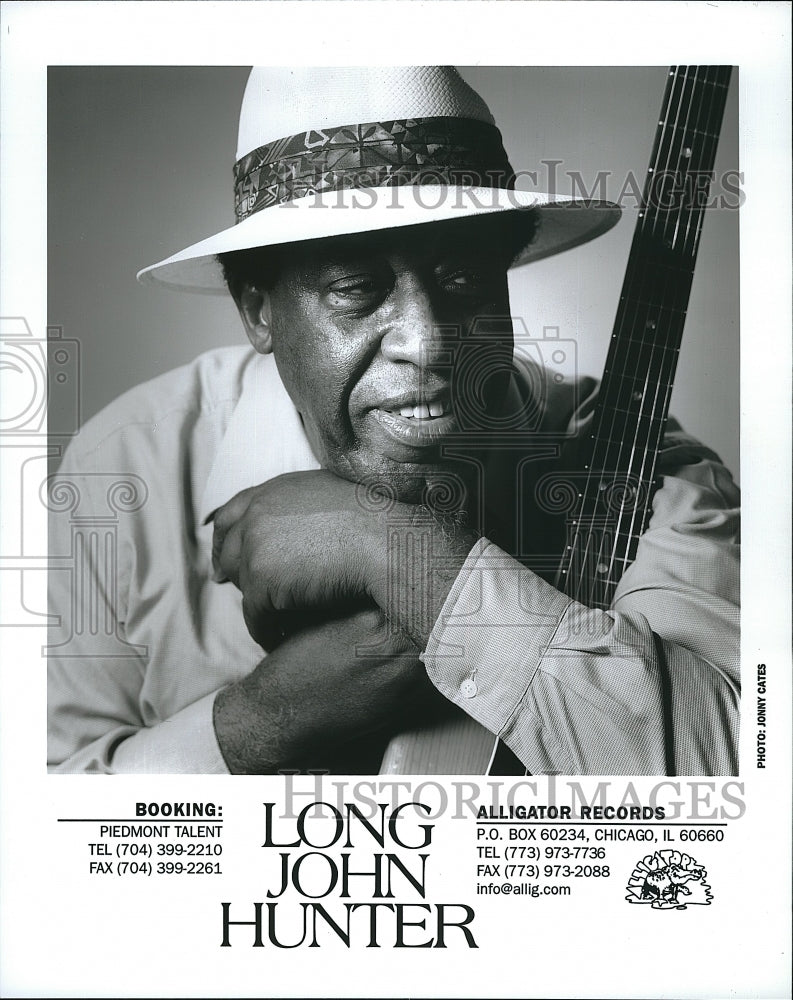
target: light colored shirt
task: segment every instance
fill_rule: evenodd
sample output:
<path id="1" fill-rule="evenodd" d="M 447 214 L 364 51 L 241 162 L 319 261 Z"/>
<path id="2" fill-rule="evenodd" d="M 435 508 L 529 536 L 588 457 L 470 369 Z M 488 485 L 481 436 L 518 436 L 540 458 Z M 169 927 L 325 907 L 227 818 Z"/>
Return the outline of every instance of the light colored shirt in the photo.
<path id="1" fill-rule="evenodd" d="M 319 468 L 271 356 L 263 357 L 246 348 L 223 348 L 128 392 L 86 425 L 65 456 L 50 493 L 50 610 L 59 617 L 48 646 L 49 764 L 54 771 L 106 773 L 227 773 L 211 722 L 217 691 L 249 674 L 264 655 L 245 628 L 239 590 L 211 581 L 212 513 L 238 492 L 283 473 Z M 611 612 L 594 611 L 571 600 L 487 540 L 477 542 L 452 588 L 424 653 L 428 676 L 443 695 L 510 747 L 532 773 L 661 774 L 736 774 L 739 691 L 738 650 L 738 491 L 715 455 L 676 432 L 665 438 L 664 479 L 636 560 L 622 578 Z M 585 384 L 559 386 L 545 398 L 544 427 L 576 432 L 591 401 L 591 392 Z"/>

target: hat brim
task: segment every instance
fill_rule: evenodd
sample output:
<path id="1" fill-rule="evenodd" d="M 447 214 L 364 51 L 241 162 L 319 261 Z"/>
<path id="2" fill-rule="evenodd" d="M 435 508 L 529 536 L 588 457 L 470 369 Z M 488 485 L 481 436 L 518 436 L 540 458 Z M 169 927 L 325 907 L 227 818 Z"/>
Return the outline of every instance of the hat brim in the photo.
<path id="1" fill-rule="evenodd" d="M 216 256 L 220 253 L 455 219 L 500 212 L 537 210 L 539 225 L 534 237 L 512 265 L 516 267 L 579 246 L 609 231 L 621 217 L 620 207 L 607 201 L 583 201 L 563 196 L 496 188 L 457 187 L 426 184 L 340 190 L 313 195 L 263 209 L 238 224 L 138 272 L 138 281 L 159 283 L 175 289 L 214 294 L 225 292 L 225 283 Z"/>

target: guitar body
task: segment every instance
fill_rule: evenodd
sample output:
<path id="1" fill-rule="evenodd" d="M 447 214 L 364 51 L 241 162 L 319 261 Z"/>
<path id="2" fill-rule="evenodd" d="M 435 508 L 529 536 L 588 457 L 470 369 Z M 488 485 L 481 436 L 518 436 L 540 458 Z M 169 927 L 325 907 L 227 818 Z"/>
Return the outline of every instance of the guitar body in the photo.
<path id="1" fill-rule="evenodd" d="M 560 471 L 558 483 L 561 488 L 573 481 L 578 498 L 568 518 L 567 535 L 555 582 L 558 589 L 588 607 L 609 609 L 623 570 L 635 559 L 639 540 L 648 523 L 656 482 L 656 462 L 666 422 L 731 71 L 729 66 L 684 66 L 670 68 L 647 176 L 590 435 L 580 455 L 579 473 L 572 479 Z M 380 767 L 383 774 L 485 774 L 494 758 L 497 738 L 453 705 L 449 713 L 433 725 L 392 738 Z"/>
<path id="2" fill-rule="evenodd" d="M 495 753 L 498 741 L 493 734 L 451 703 L 451 711 L 433 725 L 402 733 L 391 739 L 384 755 L 380 773 L 385 775 L 404 774 L 483 774 L 488 772 L 489 765 Z"/>

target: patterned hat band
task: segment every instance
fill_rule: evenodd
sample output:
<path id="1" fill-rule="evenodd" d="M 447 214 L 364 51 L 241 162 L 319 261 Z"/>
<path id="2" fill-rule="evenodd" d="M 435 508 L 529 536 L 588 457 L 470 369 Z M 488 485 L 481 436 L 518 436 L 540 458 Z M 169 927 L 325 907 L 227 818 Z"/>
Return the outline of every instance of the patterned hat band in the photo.
<path id="1" fill-rule="evenodd" d="M 471 119 L 444 117 L 430 117 L 351 125 L 306 132 L 276 140 L 253 150 L 235 164 L 235 216 L 238 223 L 265 208 L 313 194 L 355 188 L 432 183 L 509 189 L 514 186 L 514 174 L 504 150 L 500 132 L 494 125 Z"/>

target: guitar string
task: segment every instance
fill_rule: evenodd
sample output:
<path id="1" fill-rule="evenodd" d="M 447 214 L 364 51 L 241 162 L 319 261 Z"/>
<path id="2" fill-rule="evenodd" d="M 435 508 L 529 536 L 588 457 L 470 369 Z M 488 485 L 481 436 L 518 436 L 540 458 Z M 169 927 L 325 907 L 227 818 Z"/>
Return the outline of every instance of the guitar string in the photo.
<path id="1" fill-rule="evenodd" d="M 702 166 L 707 167 L 708 174 L 712 173 L 717 149 L 719 125 L 723 114 L 726 91 L 719 91 L 722 67 L 705 67 L 702 79 L 697 111 L 694 117 L 697 127 L 702 126 L 707 135 L 699 140 L 699 147 L 692 132 L 690 171 L 696 184 Z M 685 218 L 685 227 L 681 238 L 680 251 L 682 259 L 691 262 L 686 266 L 691 276 L 686 279 L 687 288 L 683 292 L 687 301 L 690 292 L 694 266 L 709 190 L 708 182 L 704 204 L 699 203 L 699 194 L 695 192 L 687 205 L 687 211 L 676 217 L 672 245 L 675 250 L 681 224 Z M 664 388 L 659 424 L 655 431 L 660 446 L 672 392 L 679 348 L 682 338 L 683 318 L 675 335 L 678 351 L 667 359 L 669 370 L 660 383 Z M 657 446 L 644 452 L 638 481 L 650 483 L 654 481 L 657 461 Z M 642 515 L 637 527 L 635 511 L 630 523 L 629 537 L 637 539 L 646 525 L 652 496 L 649 490 L 643 504 Z M 695 219 L 695 239 L 688 245 L 688 237 Z"/>
<path id="2" fill-rule="evenodd" d="M 632 545 L 637 542 L 635 524 L 638 510 L 642 509 L 640 505 L 641 497 L 640 493 L 633 494 L 629 489 L 624 495 L 620 508 L 617 530 L 617 535 L 606 575 L 592 575 L 595 585 L 601 585 L 601 590 L 604 594 L 612 587 L 616 586 L 616 582 L 613 578 L 615 569 L 614 562 L 618 560 L 623 564 L 630 562 L 632 557 Z M 644 493 L 644 505 L 641 523 L 643 527 L 651 497 L 650 490 L 652 484 L 646 473 L 648 455 L 647 446 L 654 436 L 657 440 L 656 447 L 660 440 L 663 421 L 657 414 L 659 389 L 661 384 L 665 385 L 667 390 L 665 396 L 668 403 L 670 378 L 666 377 L 661 383 L 656 384 L 656 393 L 653 402 L 653 409 L 648 422 L 645 414 L 640 407 L 639 418 L 635 426 L 635 432 L 632 451 L 636 451 L 640 437 L 646 435 L 647 439 L 640 452 L 642 459 L 640 473 L 638 477 L 639 485 L 647 484 Z M 710 115 L 706 115 L 704 123 L 702 121 L 702 106 L 705 92 L 700 92 L 696 104 L 692 98 L 688 103 L 681 101 L 686 89 L 680 91 L 681 98 L 676 111 L 676 119 L 675 126 L 679 129 L 680 105 L 687 107 L 686 131 L 691 128 L 690 121 L 693 113 L 694 117 L 698 124 L 709 124 Z M 648 277 L 647 262 L 643 261 L 644 266 L 637 268 L 632 281 L 640 286 L 646 286 Z M 671 164 L 673 158 L 680 158 L 680 149 L 676 149 L 673 143 L 670 143 L 664 167 L 668 168 Z M 668 359 L 664 358 L 664 348 L 668 346 L 659 341 L 658 345 L 661 349 L 662 367 L 664 361 L 668 360 L 667 367 L 672 368 L 676 365 L 675 352 Z M 626 514 L 626 507 L 630 507 L 631 515 L 631 525 L 626 538 L 621 537 L 627 533 L 622 527 L 622 522 Z M 601 532 L 601 543 L 596 566 L 605 565 L 603 558 L 603 547 L 609 538 Z M 608 441 L 613 444 L 615 436 L 613 432 L 616 424 L 616 414 L 612 414 L 611 433 Z M 675 231 L 671 241 L 674 246 L 681 221 L 679 216 L 675 222 Z M 626 556 L 622 558 L 618 555 L 620 544 L 627 542 Z M 664 285 L 668 286 L 670 279 L 670 271 L 667 267 L 663 272 Z M 620 394 L 618 385 L 617 399 L 613 401 L 613 406 L 619 411 Z M 690 230 L 692 214 L 690 210 L 686 222 L 686 233 Z M 626 317 L 630 326 L 636 327 L 636 317 Z M 587 551 L 583 564 L 584 576 L 588 568 L 586 557 L 590 556 Z M 632 454 L 629 470 L 633 470 L 636 465 Z M 692 85 L 692 92 L 696 81 L 696 71 L 691 79 Z M 649 377 L 646 377 L 643 396 L 646 400 L 646 385 Z M 665 235 L 669 228 L 665 220 L 663 228 Z M 657 216 L 651 213 L 654 229 Z M 646 231 L 647 225 L 647 215 L 642 228 Z M 666 116 L 662 115 L 662 124 L 666 117 L 668 125 L 668 112 Z M 668 296 L 667 287 L 665 287 L 662 294 Z M 592 470 L 599 468 L 599 460 Z M 661 408 L 661 414 L 665 414 L 665 408 Z M 681 142 L 685 137 L 685 132 L 680 138 Z M 643 420 L 647 422 L 646 429 L 643 425 Z M 605 600 L 601 598 L 601 603 L 608 604 Z M 655 463 L 651 461 L 649 466 L 653 467 Z M 620 459 L 623 449 L 621 445 L 620 450 Z M 607 454 L 611 450 L 607 444 Z M 707 67 L 704 74 L 707 78 Z M 663 155 L 659 158 L 659 162 L 663 159 Z M 633 480 L 629 477 L 628 484 Z M 591 475 L 588 479 L 591 485 Z M 624 371 L 621 378 L 625 378 Z M 653 420 L 657 422 L 653 427 Z M 621 443 L 625 440 L 623 435 Z M 636 379 L 631 379 L 634 384 Z M 674 103 L 674 95 L 671 102 Z M 705 145 L 711 145 L 706 141 Z M 671 70 L 670 75 L 675 72 Z M 686 83 L 688 77 L 686 72 Z M 674 317 L 670 317 L 670 322 Z M 711 96 L 713 91 L 711 87 Z"/>
<path id="3" fill-rule="evenodd" d="M 658 408 L 658 394 L 656 391 L 656 396 L 653 407 L 653 413 L 647 431 L 648 438 L 655 434 L 656 437 L 660 437 L 660 425 L 654 428 L 652 425 L 652 418 L 659 419 L 655 412 Z M 614 565 L 614 558 L 612 558 L 610 565 L 608 576 L 604 579 L 600 576 L 595 578 L 597 582 L 601 582 L 607 586 L 616 584 L 613 579 Z M 634 525 L 636 520 L 637 504 L 632 502 L 631 505 L 632 510 L 631 529 L 627 540 L 630 547 L 631 544 L 631 537 L 635 534 Z M 596 467 L 592 467 L 588 470 L 587 483 L 587 491 L 591 496 L 592 477 Z M 638 268 L 638 285 L 646 284 L 647 279 L 646 268 L 644 273 Z M 651 497 L 646 489 L 644 500 L 644 515 L 641 524 L 646 518 L 646 513 Z M 622 503 L 620 512 L 620 526 L 617 531 L 622 533 L 621 522 L 625 512 L 625 502 Z M 638 441 L 639 433 L 641 426 L 641 420 L 637 423 L 636 430 L 636 434 L 634 440 L 634 450 Z M 612 414 L 612 426 L 610 429 L 613 433 L 609 435 L 610 442 L 613 443 L 614 436 L 613 432 L 616 418 Z M 686 222 L 686 234 L 690 232 L 692 217 L 690 212 Z M 674 146 L 670 144 L 667 156 L 667 161 L 666 166 L 668 167 Z M 677 120 L 675 124 L 679 126 L 680 108 L 680 101 L 678 101 L 676 112 L 676 116 Z M 692 110 L 695 107 L 693 102 L 688 104 L 687 115 L 690 120 Z M 668 269 L 664 270 L 665 285 L 668 285 L 670 278 L 670 274 Z M 705 119 L 705 122 L 698 121 L 697 124 L 703 124 L 708 125 L 712 119 L 712 115 L 708 114 Z M 680 225 L 680 218 L 676 221 L 675 233 L 672 239 L 675 239 Z M 699 106 L 696 111 L 701 114 L 702 100 L 702 96 L 700 93 Z M 646 231 L 647 227 L 647 216 L 645 215 L 642 228 Z M 619 410 L 619 394 L 614 402 L 614 406 Z M 585 549 L 585 556 L 583 565 L 586 570 L 586 558 L 590 555 Z M 601 564 L 602 558 L 602 543 L 601 546 L 601 552 L 598 556 L 598 564 Z M 713 132 L 707 135 L 706 145 L 712 145 L 707 140 L 713 136 Z M 640 484 L 646 479 L 646 475 L 639 475 Z M 655 228 L 657 216 L 652 215 L 653 221 L 653 228 Z M 643 472 L 646 465 L 646 454 L 642 462 Z M 630 549 L 628 549 L 628 559 L 623 559 L 622 562 L 630 561 Z M 711 89 L 711 99 L 710 104 L 713 105 L 713 89 Z M 662 123 L 666 117 L 668 125 L 668 110 L 666 116 L 662 115 Z M 577 534 L 580 534 L 581 527 L 580 522 L 577 529 Z M 628 493 L 627 500 L 632 501 L 633 497 Z M 576 546 L 573 552 L 574 556 L 578 547 L 576 538 Z M 635 273 L 633 276 L 635 283 L 637 280 L 637 276 Z M 666 396 L 668 401 L 669 388 L 667 388 Z M 681 100 L 684 92 L 685 91 L 681 90 L 680 94 Z M 621 541 L 619 533 L 616 541 Z M 612 557 L 616 557 L 616 552 L 614 552 Z M 691 124 L 687 121 L 687 128 Z M 635 326 L 635 317 L 632 324 Z M 648 481 L 648 487 L 652 485 Z M 602 420 L 600 430 L 602 431 Z M 607 455 L 609 448 L 607 444 Z M 671 100 L 674 102 L 674 95 Z M 623 371 L 623 378 L 626 376 Z M 709 131 L 705 129 L 706 134 Z M 673 69 L 670 74 L 674 73 Z M 653 461 L 650 466 L 654 465 Z M 672 361 L 674 365 L 674 359 Z"/>
<path id="4" fill-rule="evenodd" d="M 602 429 L 602 412 L 596 412 L 589 439 L 595 443 L 588 450 L 587 457 L 590 463 L 586 466 L 587 474 L 583 486 L 583 493 L 579 495 L 582 503 L 576 502 L 575 512 L 578 519 L 570 525 L 576 529 L 568 534 L 568 542 L 558 577 L 567 576 L 565 580 L 557 579 L 557 584 L 564 584 L 563 588 L 568 595 L 578 599 L 586 576 L 587 554 L 591 533 L 591 527 L 585 536 L 586 542 L 583 552 L 580 552 L 580 538 L 583 533 L 587 515 L 585 498 L 591 495 L 591 487 L 594 470 L 599 466 L 598 445 L 601 441 Z M 617 333 L 615 331 L 610 342 L 606 360 L 606 375 L 609 370 L 609 365 L 613 363 L 614 344 Z M 662 121 L 665 117 L 672 91 L 668 80 L 663 99 Z M 656 138 L 651 160 L 655 157 L 659 136 L 656 130 Z"/>
<path id="5" fill-rule="evenodd" d="M 718 79 L 712 91 L 711 107 L 709 112 L 711 121 L 715 124 L 714 135 L 709 138 L 712 145 L 717 148 L 719 140 L 719 126 L 723 118 L 729 91 L 729 83 L 731 76 L 731 67 L 717 67 L 716 77 L 723 77 L 723 82 Z M 692 241 L 690 253 L 696 255 L 698 248 L 704 221 L 704 211 L 697 219 L 697 226 Z M 710 171 L 712 176 L 715 167 L 716 149 L 714 148 L 711 152 L 706 162 L 711 165 Z M 709 180 L 707 193 L 709 198 L 711 180 Z M 685 238 L 688 239 L 688 231 Z"/>
<path id="6" fill-rule="evenodd" d="M 642 216 L 634 237 L 637 247 L 647 228 L 647 219 L 650 207 L 648 203 L 652 190 L 654 163 L 660 161 L 666 137 L 669 133 L 670 110 L 675 107 L 674 115 L 678 118 L 683 96 L 683 88 L 677 89 L 678 78 L 674 69 L 670 73 L 672 83 L 668 105 L 662 111 L 658 148 L 649 167 L 642 204 Z M 590 486 L 595 470 L 609 471 L 611 466 L 611 441 L 615 438 L 616 414 L 613 410 L 604 455 L 601 459 L 598 447 L 603 441 L 604 423 L 608 416 L 608 399 L 604 399 L 604 404 L 599 416 L 599 421 L 595 437 L 595 442 L 585 489 L 587 495 L 592 496 Z M 589 545 L 594 542 L 595 521 L 597 516 L 596 505 L 592 502 L 595 509 L 588 519 L 588 533 L 585 537 L 585 544 L 581 559 L 580 570 L 574 597 L 579 598 L 582 587 L 591 581 L 593 594 L 597 589 L 597 577 L 589 572 Z M 626 277 L 619 328 L 614 335 L 622 334 L 631 322 L 635 327 L 635 318 L 625 314 L 634 301 L 632 291 L 635 281 L 635 260 L 632 256 L 629 272 Z M 610 360 L 612 364 L 617 360 L 616 353 Z M 612 381 L 617 373 L 611 371 Z M 621 443 L 618 458 L 622 451 Z M 601 553 L 603 543 L 601 538 Z"/>
<path id="7" fill-rule="evenodd" d="M 657 133 L 656 147 L 653 152 L 643 195 L 641 221 L 634 235 L 634 245 L 638 245 L 642 232 L 646 227 L 646 211 L 647 195 L 650 188 L 652 164 L 658 160 L 664 141 L 672 107 L 681 100 L 676 93 L 677 78 L 673 69 L 669 74 L 672 78 L 659 123 L 661 131 Z M 603 405 L 598 414 L 598 422 L 594 430 L 595 445 L 592 451 L 587 479 L 585 485 L 585 495 L 592 496 L 591 487 L 593 477 L 596 470 L 608 471 L 609 462 L 609 444 L 605 444 L 605 455 L 601 457 L 599 450 L 603 443 L 603 438 L 608 411 L 608 398 L 604 397 Z M 579 518 L 580 528 L 587 527 L 584 546 L 580 556 L 579 572 L 574 597 L 579 598 L 583 586 L 592 580 L 592 597 L 596 588 L 593 575 L 589 573 L 589 545 L 594 541 L 595 511 L 587 519 L 583 516 Z M 613 335 L 614 349 L 609 352 L 608 363 L 613 366 L 617 360 L 616 347 L 626 326 L 626 307 L 633 300 L 630 294 L 633 283 L 635 257 L 631 254 L 623 291 L 620 316 L 620 325 Z M 612 419 L 607 439 L 614 438 L 615 416 L 612 412 Z M 580 547 L 577 537 L 572 554 L 578 555 Z M 592 506 L 597 510 L 593 499 Z"/>
<path id="8" fill-rule="evenodd" d="M 708 81 L 710 85 L 708 92 L 708 109 L 704 116 L 708 125 L 706 137 L 702 143 L 702 164 L 709 166 L 705 189 L 705 202 L 702 213 L 692 212 L 687 222 L 686 231 L 683 238 L 683 247 L 687 247 L 692 218 L 697 220 L 697 231 L 701 233 L 704 211 L 708 206 L 709 192 L 715 164 L 718 127 L 712 127 L 719 124 L 723 115 L 727 92 L 726 87 L 722 90 L 723 85 L 720 78 L 725 75 L 728 82 L 730 73 L 729 67 L 713 66 L 713 79 Z M 698 236 L 688 250 L 690 256 L 696 256 L 698 244 Z M 695 197 L 699 197 L 699 189 L 697 185 Z M 709 134 L 712 128 L 714 135 Z"/>
<path id="9" fill-rule="evenodd" d="M 704 190 L 704 198 L 698 193 L 687 203 L 687 211 L 676 218 L 673 246 L 680 246 L 681 259 L 688 262 L 688 276 L 684 278 L 680 301 L 687 303 L 690 292 L 698 243 L 698 235 L 702 229 L 710 179 L 716 156 L 719 127 L 723 114 L 729 77 L 729 68 L 705 67 L 695 122 L 704 138 L 699 139 L 699 148 L 692 142 L 692 153 L 697 152 L 697 156 L 691 156 L 689 167 L 698 191 Z M 655 482 L 658 451 L 669 408 L 686 310 L 679 309 L 682 317 L 675 335 L 677 350 L 666 359 L 668 369 L 659 383 L 663 388 L 663 400 L 654 430 L 658 443 L 643 455 L 639 480 L 651 485 Z M 641 517 L 638 522 L 634 512 L 628 537 L 630 545 L 638 547 L 638 540 L 647 522 L 653 492 L 646 492 Z M 704 173 L 708 175 L 708 183 L 701 190 L 697 179 Z M 695 239 L 688 240 L 694 221 Z M 689 135 L 693 136 L 696 132 L 689 124 Z M 726 75 L 727 85 L 721 82 Z M 703 165 L 707 167 L 707 171 L 700 170 Z M 685 225 L 681 234 L 683 221 Z"/>
<path id="10" fill-rule="evenodd" d="M 709 90 L 709 102 L 706 117 L 709 133 L 704 140 L 700 166 L 704 165 L 708 167 L 708 180 L 705 192 L 705 201 L 701 209 L 690 214 L 683 239 L 683 250 L 693 262 L 696 257 L 704 221 L 705 208 L 709 197 L 710 181 L 715 164 L 718 141 L 719 126 L 723 117 L 731 71 L 729 67 L 715 67 L 713 76 L 712 85 Z M 671 379 L 667 392 L 666 405 L 668 405 L 672 390 Z M 696 220 L 693 230 L 693 236 L 689 238 L 692 231 L 692 220 Z"/>
<path id="11" fill-rule="evenodd" d="M 664 286 L 661 290 L 646 287 L 653 284 L 652 266 L 644 253 L 639 259 L 637 279 L 640 289 L 648 293 L 646 310 L 636 310 L 636 314 L 628 320 L 629 327 L 636 328 L 640 313 L 644 313 L 641 337 L 645 355 L 649 343 L 649 356 L 646 366 L 649 375 L 657 367 L 659 352 L 663 364 L 664 354 L 658 350 L 659 345 L 667 343 L 668 335 L 667 324 L 656 305 L 668 296 L 669 271 L 663 270 Z M 659 157 L 660 176 L 663 180 L 657 194 L 658 199 L 663 197 L 665 183 L 671 177 L 673 192 L 675 183 L 675 169 L 683 143 L 680 138 L 681 114 L 685 115 L 686 126 L 690 118 L 692 99 L 696 86 L 696 67 L 691 77 L 687 66 L 682 72 L 682 85 L 673 123 L 669 135 L 665 158 Z M 649 236 L 652 242 L 666 244 L 667 225 L 669 213 L 665 204 L 654 206 L 650 204 L 655 186 L 659 183 L 657 176 L 649 182 L 642 235 L 646 233 L 648 219 L 652 220 Z M 652 426 L 647 428 L 647 441 L 639 444 L 643 431 L 642 421 L 647 412 L 649 392 L 645 392 L 639 402 L 638 414 L 635 420 L 627 465 L 629 483 L 638 455 L 647 451 Z M 616 521 L 615 540 L 607 572 L 612 575 L 629 490 L 620 504 Z M 650 422 L 655 415 L 660 385 L 656 377 L 653 381 L 652 405 L 650 412 Z M 623 433 L 614 465 L 620 469 L 627 436 Z M 656 225 L 661 222 L 659 237 Z"/>
<path id="12" fill-rule="evenodd" d="M 655 381 L 650 420 L 658 419 L 659 396 L 666 396 L 665 387 L 677 362 L 676 353 L 679 348 L 679 322 L 675 328 L 673 313 L 665 319 L 659 309 L 656 325 L 656 335 L 650 342 L 650 360 L 652 369 L 657 367 L 659 376 Z M 691 79 L 691 90 L 682 129 L 679 121 L 675 123 L 675 134 L 669 150 L 669 156 L 666 167 L 673 179 L 673 191 L 685 159 L 685 141 L 691 127 L 692 114 L 696 121 L 701 111 L 703 90 L 698 79 L 699 67 L 695 67 Z M 680 218 L 685 211 L 684 201 L 677 212 L 665 214 L 661 228 L 660 239 L 664 246 L 673 252 L 677 250 L 676 241 Z M 657 303 L 668 302 L 670 298 L 670 285 L 673 281 L 670 271 L 666 271 L 662 288 L 657 292 Z M 645 481 L 644 474 L 649 450 L 645 447 L 639 454 L 640 464 L 638 479 L 640 483 Z M 630 518 L 629 537 L 635 532 L 636 504 Z M 656 361 L 658 344 L 663 344 L 668 351 L 661 355 L 660 362 Z M 631 455 L 630 468 L 634 468 L 635 447 Z M 674 277 L 674 286 L 679 287 L 680 273 Z M 620 530 L 623 512 L 621 508 L 618 523 L 618 531 Z M 660 445 L 660 426 L 657 432 L 658 441 L 652 443 Z M 675 342 L 675 354 L 668 353 Z M 695 109 L 695 101 L 698 97 L 700 106 Z M 669 233 L 670 225 L 675 225 L 670 237 Z M 668 373 L 663 372 L 665 367 L 669 369 Z M 661 408 L 661 418 L 665 414 Z"/>
<path id="13" fill-rule="evenodd" d="M 708 147 L 702 161 L 708 166 L 711 176 L 715 166 L 717 149 L 719 138 L 719 127 L 723 118 L 731 73 L 731 67 L 718 67 L 715 74 L 718 83 L 710 90 L 711 98 L 708 115 L 708 121 L 716 126 L 706 140 Z M 693 262 L 696 256 L 704 223 L 704 209 L 695 215 L 696 223 L 688 251 Z M 672 380 L 670 379 L 665 402 L 668 408 L 672 392 Z M 706 194 L 709 199 L 710 182 L 708 180 Z M 686 241 L 689 237 L 690 222 L 686 232 Z M 724 77 L 725 83 L 720 82 L 720 76 Z M 653 466 L 653 476 L 656 471 Z"/>
<path id="14" fill-rule="evenodd" d="M 697 126 L 706 126 L 704 132 L 708 133 L 713 107 L 713 96 L 716 91 L 709 79 L 709 67 L 705 67 L 701 81 L 697 81 L 700 85 L 696 103 L 692 98 L 684 129 L 680 137 L 681 143 L 691 136 L 691 153 L 687 159 L 684 147 L 674 152 L 681 166 L 689 169 L 680 171 L 681 181 L 686 185 L 686 173 L 703 162 L 707 164 L 716 153 L 708 135 L 700 141 L 701 149 L 696 148 L 695 133 Z M 670 348 L 668 333 L 674 333 L 675 351 L 661 358 L 660 372 L 664 376 L 658 380 L 651 418 L 657 422 L 654 428 L 651 422 L 650 429 L 657 439 L 653 448 L 646 449 L 641 455 L 641 464 L 638 475 L 639 482 L 651 483 L 654 477 L 657 449 L 660 444 L 667 414 L 682 333 L 682 321 L 675 329 L 670 320 L 666 340 Z M 671 250 L 680 250 L 683 292 L 681 300 L 690 292 L 691 278 L 685 275 L 686 270 L 693 275 L 693 267 L 687 269 L 685 262 L 687 256 L 684 241 L 681 246 L 678 241 L 681 224 L 685 218 L 685 232 L 689 231 L 693 217 L 704 215 L 694 200 L 684 202 L 682 211 L 665 221 L 663 226 L 664 240 L 669 242 Z M 636 523 L 637 508 L 632 512 L 630 527 L 627 533 L 629 546 L 638 545 L 638 536 L 645 524 L 652 494 L 647 492 L 638 529 Z M 669 299 L 669 273 L 665 277 L 665 286 L 660 293 L 661 300 Z M 671 238 L 668 234 L 671 222 L 675 222 Z M 664 398 L 658 407 L 659 395 Z M 684 287 L 688 283 L 688 293 Z M 697 150 L 697 157 L 692 155 Z"/>
<path id="15" fill-rule="evenodd" d="M 668 357 L 662 357 L 660 367 L 663 372 L 664 362 L 669 370 L 657 383 L 653 403 L 652 418 L 656 418 L 659 396 L 663 397 L 657 434 L 658 440 L 655 444 L 654 452 L 660 444 L 669 399 L 676 366 L 682 330 L 682 323 L 678 323 L 675 329 L 670 318 L 664 339 L 668 341 L 670 333 L 674 335 L 675 354 Z M 690 148 L 690 157 L 697 146 L 692 136 L 692 147 L 683 146 L 691 132 L 692 111 L 694 107 L 693 92 L 698 89 L 698 105 L 693 115 L 694 121 L 701 122 L 702 108 L 706 95 L 707 68 L 705 68 L 702 80 L 697 81 L 698 67 L 694 74 L 692 86 L 692 100 L 680 140 L 679 148 L 674 152 L 679 166 L 690 167 L 690 163 L 684 164 L 686 148 Z M 678 251 L 676 243 L 681 217 L 686 214 L 685 198 L 680 212 L 675 213 L 673 219 L 664 220 L 663 237 L 665 243 L 669 238 L 669 250 Z M 651 454 L 646 448 L 641 457 L 639 480 L 644 482 L 646 466 Z M 670 276 L 667 274 L 658 301 L 668 300 Z M 635 535 L 635 509 L 630 522 L 629 535 Z M 669 225 L 674 220 L 674 229 L 670 239 L 668 235 Z M 689 217 L 694 209 L 690 202 L 687 207 Z M 685 185 L 685 173 L 681 170 L 681 179 Z M 642 510 L 645 518 L 650 504 Z M 679 278 L 675 287 L 680 288 Z"/>

